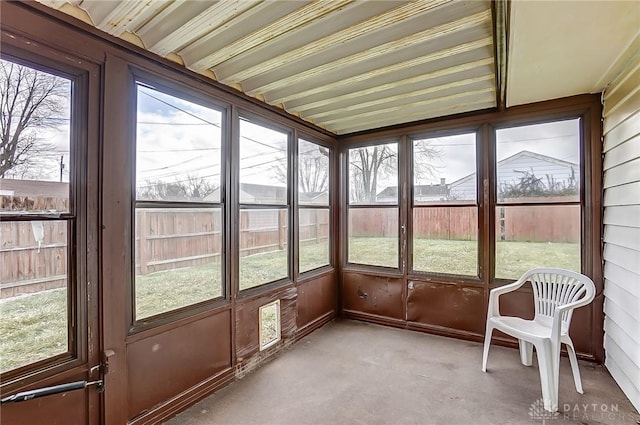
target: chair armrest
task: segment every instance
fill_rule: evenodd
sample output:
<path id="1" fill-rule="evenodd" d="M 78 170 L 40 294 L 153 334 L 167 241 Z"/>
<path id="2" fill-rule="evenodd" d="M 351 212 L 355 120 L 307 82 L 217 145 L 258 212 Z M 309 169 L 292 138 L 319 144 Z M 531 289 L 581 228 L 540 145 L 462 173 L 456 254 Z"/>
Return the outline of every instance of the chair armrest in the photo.
<path id="1" fill-rule="evenodd" d="M 500 316 L 499 309 L 499 296 L 506 293 L 514 291 L 518 289 L 526 283 L 528 278 L 528 273 L 517 281 L 497 288 L 495 288 L 490 291 L 488 311 L 487 318 Z"/>
<path id="2" fill-rule="evenodd" d="M 562 316 L 566 311 L 581 307 L 587 305 L 593 301 L 593 296 L 587 296 L 575 301 L 555 308 L 554 315 L 552 323 L 552 341 L 557 339 L 559 341 L 561 331 L 562 321 Z"/>

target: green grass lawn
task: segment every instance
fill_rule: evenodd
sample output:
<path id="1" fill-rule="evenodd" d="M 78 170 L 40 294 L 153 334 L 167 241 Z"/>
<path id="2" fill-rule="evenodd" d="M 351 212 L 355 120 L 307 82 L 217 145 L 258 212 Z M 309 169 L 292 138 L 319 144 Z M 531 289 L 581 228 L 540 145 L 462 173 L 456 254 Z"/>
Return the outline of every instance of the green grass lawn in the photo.
<path id="1" fill-rule="evenodd" d="M 580 272 L 580 247 L 578 243 L 517 242 L 497 241 L 496 246 L 496 277 L 515 280 L 528 270 L 535 267 L 557 267 Z M 477 276 L 477 241 L 469 241 L 415 239 L 413 266 L 414 270 L 441 273 Z M 349 261 L 353 263 L 397 267 L 398 239 L 390 238 L 352 238 L 349 242 Z"/>
<path id="2" fill-rule="evenodd" d="M 0 300 L 0 371 L 8 370 L 67 351 L 66 289 L 56 289 L 19 297 Z M 138 318 L 144 318 L 222 295 L 220 264 L 214 263 L 204 265 L 147 274 L 136 278 L 136 313 Z M 579 244 L 559 243 L 497 242 L 496 275 L 500 277 L 516 279 L 527 270 L 536 266 L 557 267 L 580 271 Z M 417 239 L 415 245 L 414 269 L 435 272 L 468 275 L 476 275 L 477 250 L 475 241 L 457 241 Z M 274 251 L 240 258 L 240 289 L 246 289 L 287 276 L 287 251 Z M 356 238 L 349 242 L 349 254 L 351 262 L 397 267 L 398 245 L 396 238 Z M 328 247 L 327 242 L 302 246 L 300 258 L 300 270 L 309 270 L 327 263 Z"/>

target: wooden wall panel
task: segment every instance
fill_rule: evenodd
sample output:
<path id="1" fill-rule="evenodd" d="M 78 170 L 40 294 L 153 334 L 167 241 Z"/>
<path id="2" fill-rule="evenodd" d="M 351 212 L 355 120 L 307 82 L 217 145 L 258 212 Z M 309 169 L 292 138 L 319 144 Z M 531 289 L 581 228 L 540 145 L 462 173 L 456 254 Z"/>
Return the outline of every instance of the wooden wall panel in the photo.
<path id="1" fill-rule="evenodd" d="M 135 342 L 128 345 L 127 352 L 129 387 L 129 419 L 133 418 L 195 385 L 209 377 L 231 367 L 231 342 L 230 338 L 231 316 L 229 309 L 219 313 Z"/>
<path id="2" fill-rule="evenodd" d="M 325 275 L 304 282 L 298 285 L 297 318 L 297 327 L 301 328 L 311 323 L 315 320 L 328 313 L 335 312 L 337 304 L 337 289 L 335 283 L 335 273 Z"/>
<path id="3" fill-rule="evenodd" d="M 403 278 L 398 278 L 372 275 L 349 271 L 343 274 L 343 309 L 352 311 L 378 315 L 389 318 L 400 319 L 404 319 L 403 286 Z"/>
<path id="4" fill-rule="evenodd" d="M 459 330 L 471 332 L 478 334 L 483 334 L 486 314 L 484 306 L 484 288 L 480 285 L 470 286 L 448 283 L 424 282 L 411 280 L 408 285 L 407 300 L 407 321 L 430 325 L 434 325 Z"/>
<path id="5" fill-rule="evenodd" d="M 237 361 L 240 366 L 259 351 L 259 308 L 264 305 L 279 299 L 280 300 L 281 328 L 281 333 L 282 341 L 273 348 L 276 349 L 288 340 L 294 337 L 297 329 L 296 320 L 297 288 L 289 286 L 278 290 L 269 292 L 253 297 L 240 300 L 236 303 L 237 308 L 236 313 L 236 345 Z"/>
<path id="6" fill-rule="evenodd" d="M 27 425 L 42 424 L 43 418 L 46 418 L 46 425 L 82 425 L 87 424 L 86 409 L 82 408 L 78 408 L 78 406 L 86 406 L 87 402 L 87 395 L 88 391 L 95 391 L 92 387 L 91 389 L 79 390 L 59 394 L 18 403 L 10 403 L 2 405 L 0 417 L 0 423 L 8 425 Z M 84 374 L 70 378 L 64 382 L 71 382 L 85 379 Z M 49 385 L 59 384 L 61 382 L 54 382 Z"/>

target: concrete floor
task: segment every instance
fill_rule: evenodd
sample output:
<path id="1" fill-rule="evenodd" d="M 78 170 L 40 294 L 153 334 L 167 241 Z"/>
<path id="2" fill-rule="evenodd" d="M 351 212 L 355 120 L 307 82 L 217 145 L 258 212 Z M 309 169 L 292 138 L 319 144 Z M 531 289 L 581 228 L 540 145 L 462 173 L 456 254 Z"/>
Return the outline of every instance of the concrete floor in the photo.
<path id="1" fill-rule="evenodd" d="M 339 320 L 327 325 L 303 339 L 254 372 L 203 400 L 169 421 L 169 425 L 250 424 L 499 424 L 640 424 L 640 417 L 610 376 L 602 367 L 583 361 L 580 366 L 585 395 L 575 392 L 568 359 L 562 357 L 559 402 L 562 411 L 554 418 L 534 405 L 542 396 L 537 366 L 525 367 L 520 364 L 517 350 L 492 346 L 489 356 L 488 373 L 481 373 L 482 344 L 474 343 L 353 321 Z"/>

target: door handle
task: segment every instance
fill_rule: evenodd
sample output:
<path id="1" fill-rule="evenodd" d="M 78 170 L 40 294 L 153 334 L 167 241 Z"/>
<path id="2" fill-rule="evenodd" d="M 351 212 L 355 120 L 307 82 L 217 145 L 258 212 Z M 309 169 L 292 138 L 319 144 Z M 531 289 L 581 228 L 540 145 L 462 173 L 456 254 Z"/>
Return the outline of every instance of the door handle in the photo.
<path id="1" fill-rule="evenodd" d="M 97 385 L 99 390 L 103 387 L 103 380 L 98 380 L 96 381 L 79 381 L 35 389 L 18 393 L 1 399 L 0 404 L 12 402 L 19 402 L 26 401 L 37 398 L 52 395 L 86 388 L 93 385 Z"/>

